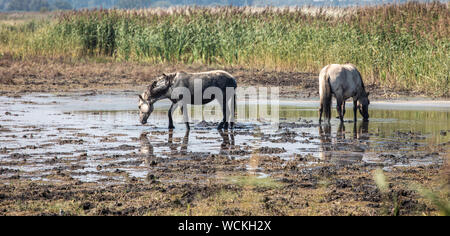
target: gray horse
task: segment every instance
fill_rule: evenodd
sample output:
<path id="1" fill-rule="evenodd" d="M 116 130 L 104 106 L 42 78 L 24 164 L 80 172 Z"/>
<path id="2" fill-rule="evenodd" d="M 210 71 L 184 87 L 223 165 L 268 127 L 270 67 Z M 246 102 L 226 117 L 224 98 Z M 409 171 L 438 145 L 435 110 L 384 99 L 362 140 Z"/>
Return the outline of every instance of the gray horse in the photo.
<path id="1" fill-rule="evenodd" d="M 340 121 L 343 122 L 343 118 L 345 113 L 345 100 L 352 97 L 353 101 L 354 120 L 356 123 L 357 117 L 357 109 L 361 113 L 364 121 L 368 121 L 369 117 L 368 110 L 368 106 L 370 102 L 368 98 L 369 93 L 365 91 L 364 83 L 363 83 L 361 75 L 354 65 L 350 64 L 345 64 L 341 65 L 337 64 L 331 64 L 324 67 L 319 74 L 319 90 L 320 98 L 319 121 L 320 123 L 322 120 L 322 113 L 325 112 L 325 117 L 329 123 L 330 122 L 331 116 L 331 109 L 332 95 L 336 96 L 337 104 L 337 110 Z"/>
<path id="2" fill-rule="evenodd" d="M 223 120 L 219 125 L 219 129 L 228 128 L 228 122 L 233 127 L 236 108 L 236 96 L 235 92 L 237 85 L 235 78 L 225 71 L 216 70 L 207 72 L 193 73 L 178 72 L 169 74 L 164 74 L 156 79 L 139 97 L 140 123 L 146 124 L 148 118 L 153 111 L 153 105 L 156 101 L 168 98 L 173 102 L 168 113 L 169 125 L 169 129 L 174 129 L 173 123 L 172 114 L 176 107 L 180 104 L 182 105 L 181 109 L 184 116 L 184 120 L 187 129 L 190 129 L 186 108 L 187 104 L 200 105 L 206 104 L 214 100 L 218 101 L 222 108 L 223 116 Z M 233 98 L 232 107 L 233 113 L 231 120 L 227 119 L 230 114 L 230 110 L 227 104 Z"/>

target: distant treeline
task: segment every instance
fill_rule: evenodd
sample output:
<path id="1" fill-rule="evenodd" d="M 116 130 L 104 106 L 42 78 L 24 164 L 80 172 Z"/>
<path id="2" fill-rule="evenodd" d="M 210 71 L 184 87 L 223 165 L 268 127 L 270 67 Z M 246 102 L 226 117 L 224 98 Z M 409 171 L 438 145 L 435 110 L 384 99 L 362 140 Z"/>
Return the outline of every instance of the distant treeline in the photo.
<path id="1" fill-rule="evenodd" d="M 66 10 L 73 9 L 72 0 L 0 0 L 0 11 L 39 11 L 62 10 Z"/>
<path id="2" fill-rule="evenodd" d="M 40 11 L 60 9 L 102 8 L 107 9 L 111 8 L 132 9 L 154 7 L 164 7 L 190 5 L 203 6 L 227 6 L 231 5 L 236 6 L 344 6 L 352 6 L 371 5 L 391 3 L 402 3 L 410 1 L 408 0 L 325 0 L 0 0 L 0 11 Z M 421 0 L 418 2 L 431 2 L 431 0 Z M 448 0 L 444 0 L 443 2 L 448 2 Z"/>

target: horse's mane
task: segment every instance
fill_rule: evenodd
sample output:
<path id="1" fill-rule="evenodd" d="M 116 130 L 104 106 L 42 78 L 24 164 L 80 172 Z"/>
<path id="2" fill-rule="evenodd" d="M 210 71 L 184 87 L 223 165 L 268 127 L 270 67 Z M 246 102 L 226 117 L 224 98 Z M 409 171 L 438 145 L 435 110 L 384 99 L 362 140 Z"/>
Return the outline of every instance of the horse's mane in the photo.
<path id="1" fill-rule="evenodd" d="M 356 70 L 359 76 L 363 92 L 365 93 L 363 94 L 367 94 L 366 89 L 365 91 L 365 86 L 361 75 L 359 71 L 357 70 Z"/>
<path id="2" fill-rule="evenodd" d="M 361 75 L 359 71 L 357 71 L 360 79 L 361 81 L 361 85 L 365 92 L 365 86 Z"/>
<path id="3" fill-rule="evenodd" d="M 173 80 L 177 74 L 178 73 L 172 73 L 168 74 L 163 74 L 163 76 L 155 80 L 152 84 L 147 87 L 147 92 L 149 97 L 153 98 L 157 98 L 163 95 L 169 89 L 173 82 Z"/>

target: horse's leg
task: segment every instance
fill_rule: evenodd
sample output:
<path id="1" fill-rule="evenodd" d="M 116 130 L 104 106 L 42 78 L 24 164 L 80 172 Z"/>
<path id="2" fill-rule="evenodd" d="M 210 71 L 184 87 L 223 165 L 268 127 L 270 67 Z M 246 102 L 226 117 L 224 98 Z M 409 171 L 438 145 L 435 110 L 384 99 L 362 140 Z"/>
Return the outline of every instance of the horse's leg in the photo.
<path id="1" fill-rule="evenodd" d="M 342 102 L 341 109 L 343 118 L 345 115 L 345 99 L 343 99 Z M 340 118 L 340 114 L 338 114 L 336 118 Z"/>
<path id="2" fill-rule="evenodd" d="M 340 121 L 343 122 L 344 120 L 343 121 L 342 108 L 343 99 L 342 97 L 338 97 L 337 95 L 336 100 L 337 100 L 337 104 L 336 106 Z"/>
<path id="3" fill-rule="evenodd" d="M 345 99 L 342 104 L 342 108 L 343 116 L 345 116 L 346 111 L 345 107 L 346 103 Z"/>
<path id="4" fill-rule="evenodd" d="M 325 116 L 326 120 L 327 118 L 327 123 L 330 124 L 331 118 L 331 112 L 332 98 L 332 94 L 329 94 L 324 97 L 322 103 L 323 101 L 323 107 L 326 118 Z"/>
<path id="5" fill-rule="evenodd" d="M 178 103 L 176 103 L 172 102 L 172 104 L 168 111 L 169 126 L 168 127 L 169 129 L 173 129 L 175 128 L 173 124 L 172 114 L 174 110 L 175 110 L 178 105 Z"/>
<path id="6" fill-rule="evenodd" d="M 354 119 L 355 124 L 357 121 L 357 100 L 354 100 L 353 103 L 353 105 Z"/>
<path id="7" fill-rule="evenodd" d="M 236 103 L 236 95 L 235 91 L 232 100 L 233 98 L 232 105 L 233 114 L 230 121 L 230 128 L 233 129 L 234 127 L 234 125 L 236 117 L 236 108 L 237 110 Z"/>
<path id="8" fill-rule="evenodd" d="M 320 102 L 319 113 L 319 123 L 323 122 L 322 121 L 322 117 L 324 105 L 322 101 L 322 98 Z"/>
<path id="9" fill-rule="evenodd" d="M 183 117 L 186 127 L 187 130 L 190 130 L 190 128 L 188 114 L 187 104 L 183 102 L 182 105 L 181 110 L 182 108 L 183 113 Z"/>
<path id="10" fill-rule="evenodd" d="M 223 119 L 221 123 L 219 124 L 218 129 L 228 129 L 227 115 L 229 115 L 229 111 L 230 111 L 229 107 L 227 105 L 227 100 L 225 95 L 223 99 L 221 106 L 222 104 Z"/>

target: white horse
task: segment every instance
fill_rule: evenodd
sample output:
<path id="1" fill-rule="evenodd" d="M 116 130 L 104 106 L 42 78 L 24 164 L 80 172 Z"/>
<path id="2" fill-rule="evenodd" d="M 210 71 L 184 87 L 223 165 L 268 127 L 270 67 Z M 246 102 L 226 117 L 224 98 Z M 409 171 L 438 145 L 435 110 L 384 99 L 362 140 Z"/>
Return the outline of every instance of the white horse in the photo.
<path id="1" fill-rule="evenodd" d="M 153 111 L 153 104 L 158 101 L 167 98 L 171 100 L 172 104 L 168 112 L 169 125 L 169 129 L 174 129 L 173 122 L 172 113 L 178 105 L 182 105 L 186 128 L 191 129 L 188 122 L 186 104 L 201 105 L 207 104 L 216 99 L 222 107 L 223 119 L 219 125 L 218 129 L 228 129 L 228 123 L 233 127 L 234 123 L 234 119 L 236 112 L 236 97 L 235 90 L 237 87 L 237 83 L 234 77 L 227 72 L 219 70 L 206 72 L 194 73 L 179 72 L 168 74 L 164 74 L 156 79 L 139 97 L 140 123 L 146 124 L 148 118 Z M 216 93 L 212 94 L 209 98 L 204 97 L 207 93 L 208 89 L 212 89 L 217 88 Z M 230 107 L 227 105 L 229 100 L 234 100 Z M 195 101 L 195 96 L 200 96 L 200 101 Z M 184 88 L 183 92 L 187 94 L 180 94 L 180 88 Z M 201 83 L 196 83 L 196 81 Z"/>
<path id="2" fill-rule="evenodd" d="M 337 111 L 341 122 L 343 122 L 343 118 L 345 113 L 345 100 L 352 97 L 353 101 L 354 121 L 356 122 L 357 118 L 357 108 L 360 112 L 364 121 L 368 121 L 369 117 L 368 110 L 368 106 L 370 102 L 368 98 L 369 94 L 365 90 L 361 75 L 354 65 L 350 64 L 345 64 L 341 65 L 337 64 L 331 64 L 324 67 L 319 74 L 319 92 L 320 98 L 319 121 L 320 123 L 322 120 L 322 113 L 325 112 L 325 117 L 329 123 L 330 122 L 331 116 L 331 111 L 332 95 L 333 93 L 337 101 Z"/>

